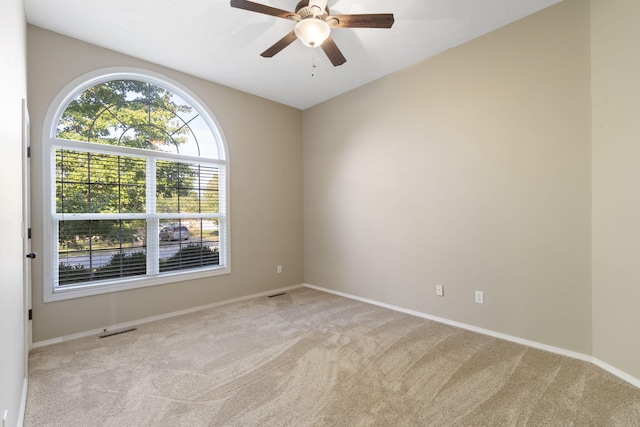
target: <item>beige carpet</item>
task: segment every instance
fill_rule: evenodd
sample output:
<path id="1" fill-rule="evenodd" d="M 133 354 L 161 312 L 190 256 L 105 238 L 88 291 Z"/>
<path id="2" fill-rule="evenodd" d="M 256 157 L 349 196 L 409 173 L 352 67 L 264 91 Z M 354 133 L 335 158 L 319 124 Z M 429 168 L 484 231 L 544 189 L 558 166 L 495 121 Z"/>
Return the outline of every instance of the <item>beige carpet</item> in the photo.
<path id="1" fill-rule="evenodd" d="M 102 339 L 95 336 L 34 350 L 30 357 L 29 385 L 25 426 L 298 426 L 640 426 L 640 390 L 593 365 L 307 288 L 301 288 L 274 298 L 258 298 L 140 326 L 137 331 Z"/>

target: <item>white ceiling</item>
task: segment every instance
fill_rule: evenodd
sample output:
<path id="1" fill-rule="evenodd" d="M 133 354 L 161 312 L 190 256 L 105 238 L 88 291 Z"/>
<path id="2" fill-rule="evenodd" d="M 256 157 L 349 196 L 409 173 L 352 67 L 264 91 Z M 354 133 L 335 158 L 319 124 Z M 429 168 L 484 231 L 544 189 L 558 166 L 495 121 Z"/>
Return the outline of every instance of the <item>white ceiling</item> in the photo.
<path id="1" fill-rule="evenodd" d="M 561 1 L 551 0 L 329 0 L 328 5 L 332 14 L 394 13 L 395 23 L 391 29 L 332 29 L 332 37 L 348 61 L 343 66 L 333 67 L 321 49 L 305 47 L 297 40 L 273 58 L 261 58 L 261 53 L 293 29 L 295 22 L 230 7 L 228 0 L 25 0 L 27 19 L 31 24 L 256 95 L 300 109 L 307 108 L 477 37 Z M 254 0 L 281 9 L 293 11 L 299 0 Z"/>

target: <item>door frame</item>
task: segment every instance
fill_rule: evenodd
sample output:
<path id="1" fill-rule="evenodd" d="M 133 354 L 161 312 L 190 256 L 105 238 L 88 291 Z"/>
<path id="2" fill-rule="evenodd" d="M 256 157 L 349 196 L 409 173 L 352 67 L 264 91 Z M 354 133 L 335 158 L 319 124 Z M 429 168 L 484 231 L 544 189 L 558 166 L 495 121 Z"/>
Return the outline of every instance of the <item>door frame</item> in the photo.
<path id="1" fill-rule="evenodd" d="M 22 228 L 23 250 L 23 284 L 24 320 L 24 355 L 25 377 L 27 377 L 28 371 L 28 361 L 29 353 L 32 347 L 32 323 L 30 317 L 32 306 L 31 271 L 31 265 L 32 259 L 26 257 L 31 251 L 31 221 L 30 198 L 30 120 L 26 100 L 22 98 L 22 205 Z"/>

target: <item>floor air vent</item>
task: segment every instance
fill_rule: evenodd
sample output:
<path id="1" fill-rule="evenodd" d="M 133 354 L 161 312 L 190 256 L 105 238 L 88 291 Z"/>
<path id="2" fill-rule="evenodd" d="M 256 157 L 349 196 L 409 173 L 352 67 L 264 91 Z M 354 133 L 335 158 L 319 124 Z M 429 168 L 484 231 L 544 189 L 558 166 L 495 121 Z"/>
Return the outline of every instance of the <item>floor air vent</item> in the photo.
<path id="1" fill-rule="evenodd" d="M 272 298 L 284 295 L 286 295 L 286 293 L 282 292 L 284 293 L 280 293 L 268 296 L 268 298 Z"/>
<path id="2" fill-rule="evenodd" d="M 110 331 L 104 330 L 104 332 L 98 337 L 100 338 L 104 338 L 113 336 L 137 330 L 137 328 L 133 327 L 134 328 L 129 328 L 125 329 Z"/>

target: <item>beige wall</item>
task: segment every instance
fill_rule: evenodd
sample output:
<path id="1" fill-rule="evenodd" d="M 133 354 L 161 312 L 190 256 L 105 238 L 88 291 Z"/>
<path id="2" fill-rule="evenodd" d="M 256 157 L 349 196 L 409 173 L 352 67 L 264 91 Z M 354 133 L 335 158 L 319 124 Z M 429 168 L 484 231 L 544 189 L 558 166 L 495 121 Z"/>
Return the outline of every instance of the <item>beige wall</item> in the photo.
<path id="1" fill-rule="evenodd" d="M 591 354 L 590 217 L 590 151 L 589 2 L 568 0 L 511 25 L 304 112 L 305 282 L 585 354 Z M 485 305 L 474 304 L 474 290 L 485 291 Z M 435 297 L 435 284 L 445 285 L 445 298 Z"/>
<path id="2" fill-rule="evenodd" d="M 25 351 L 23 277 L 22 214 L 22 189 L 21 185 L 22 167 L 22 99 L 26 99 L 26 25 L 22 0 L 11 0 L 0 3 L 0 79 L 3 83 L 2 94 L 0 98 L 0 116 L 4 122 L 0 129 L 0 141 L 4 165 L 0 169 L 0 180 L 3 184 L 0 220 L 4 231 L 0 246 L 0 269 L 2 276 L 0 280 L 0 420 L 8 410 L 8 426 L 17 426 L 20 418 L 21 397 L 25 375 Z"/>
<path id="3" fill-rule="evenodd" d="M 638 55 L 640 2 L 628 0 L 592 0 L 592 37 L 593 162 L 593 356 L 640 379 L 640 340 L 638 330 L 640 323 L 640 130 L 640 55 Z"/>
<path id="4" fill-rule="evenodd" d="M 227 139 L 230 163 L 231 225 L 231 256 L 232 274 L 223 276 L 51 303 L 42 304 L 42 263 L 34 263 L 34 310 L 33 333 L 36 342 L 130 321 L 302 283 L 303 279 L 302 174 L 302 119 L 300 111 L 237 91 L 31 26 L 28 29 L 29 101 L 31 108 L 34 164 L 41 162 L 41 145 L 43 118 L 53 99 L 67 84 L 85 73 L 102 68 L 127 66 L 151 70 L 177 81 L 199 97 L 216 117 Z M 42 178 L 37 167 L 33 170 L 33 216 L 39 219 L 42 214 Z M 34 250 L 42 253 L 42 226 L 34 224 Z M 276 274 L 276 265 L 283 265 L 283 274 Z"/>

